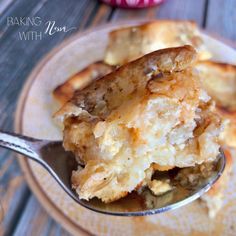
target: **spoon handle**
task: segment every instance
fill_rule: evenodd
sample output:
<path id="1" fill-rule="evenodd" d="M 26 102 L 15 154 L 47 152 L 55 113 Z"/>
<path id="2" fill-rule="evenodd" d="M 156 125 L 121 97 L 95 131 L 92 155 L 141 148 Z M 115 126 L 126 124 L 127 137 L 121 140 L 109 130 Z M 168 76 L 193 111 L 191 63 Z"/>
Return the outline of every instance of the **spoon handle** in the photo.
<path id="1" fill-rule="evenodd" d="M 0 131 L 0 147 L 6 148 L 21 154 L 30 158 L 37 161 L 40 161 L 40 158 L 34 147 L 36 143 L 43 142 L 40 140 L 36 139 L 21 135 L 7 132 Z"/>

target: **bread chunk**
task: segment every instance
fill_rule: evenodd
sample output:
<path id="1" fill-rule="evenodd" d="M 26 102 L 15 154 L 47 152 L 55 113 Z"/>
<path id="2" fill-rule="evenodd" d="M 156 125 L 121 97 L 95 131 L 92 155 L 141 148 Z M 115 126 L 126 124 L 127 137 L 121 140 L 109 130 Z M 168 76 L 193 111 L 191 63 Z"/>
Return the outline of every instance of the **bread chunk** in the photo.
<path id="1" fill-rule="evenodd" d="M 117 69 L 113 72 L 94 82 L 84 89 L 75 93 L 74 97 L 59 110 L 56 115 L 64 119 L 64 146 L 66 150 L 70 150 L 84 162 L 85 166 L 83 170 L 72 172 L 72 183 L 80 198 L 88 200 L 95 196 L 105 202 L 109 202 L 117 200 L 147 183 L 147 174 L 154 164 L 161 166 L 187 167 L 214 160 L 219 152 L 218 136 L 222 128 L 222 122 L 219 116 L 215 113 L 214 104 L 201 86 L 199 75 L 192 67 L 197 57 L 195 50 L 190 46 L 164 49 L 146 55 Z"/>
<path id="2" fill-rule="evenodd" d="M 98 79 L 111 72 L 113 68 L 113 67 L 106 64 L 102 62 L 96 62 L 92 64 L 91 64 L 68 79 L 62 84 L 56 87 L 53 91 L 53 96 L 56 101 L 62 106 L 63 105 L 69 100 L 72 98 L 75 91 L 82 89 L 85 87 L 94 80 Z"/>
<path id="3" fill-rule="evenodd" d="M 209 59 L 211 55 L 207 50 L 206 46 L 205 46 L 199 30 L 196 24 L 192 21 L 160 20 L 139 25 L 123 28 L 112 31 L 109 35 L 109 41 L 104 60 L 107 64 L 114 65 L 121 65 L 138 58 L 144 55 L 153 51 L 165 48 L 172 47 L 182 46 L 188 44 L 193 46 L 198 52 L 198 59 L 203 60 Z"/>

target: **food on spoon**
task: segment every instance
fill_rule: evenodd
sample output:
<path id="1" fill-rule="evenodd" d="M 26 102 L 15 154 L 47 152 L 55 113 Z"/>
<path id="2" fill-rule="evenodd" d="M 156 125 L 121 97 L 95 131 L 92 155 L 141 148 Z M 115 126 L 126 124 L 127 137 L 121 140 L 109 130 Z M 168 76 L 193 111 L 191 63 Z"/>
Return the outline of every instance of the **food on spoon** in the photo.
<path id="1" fill-rule="evenodd" d="M 190 46 L 164 49 L 146 55 L 139 59 L 122 66 L 113 72 L 94 82 L 85 88 L 75 93 L 74 97 L 59 110 L 56 115 L 64 119 L 64 146 L 66 150 L 70 150 L 84 162 L 85 168 L 80 171 L 74 171 L 72 175 L 72 183 L 80 198 L 88 200 L 95 196 L 105 202 L 112 202 L 125 196 L 130 192 L 148 184 L 152 177 L 153 163 L 165 168 L 170 166 L 182 168 L 215 160 L 219 152 L 218 136 L 222 129 L 222 120 L 216 113 L 211 99 L 202 88 L 199 76 L 192 67 L 197 55 L 194 49 Z"/>
<path id="2" fill-rule="evenodd" d="M 116 30 L 110 34 L 110 44 L 106 51 L 116 60 L 120 48 L 120 50 L 122 58 L 126 60 L 130 55 L 130 51 L 134 50 L 131 54 L 138 55 L 141 47 L 145 46 L 145 40 L 149 40 L 151 46 L 161 44 L 163 48 L 169 46 L 165 43 L 170 41 L 163 40 L 164 35 L 168 35 L 167 27 L 162 32 L 161 37 L 157 38 L 150 37 L 151 33 L 151 29 L 153 29 L 159 25 L 159 30 L 164 28 L 164 25 L 170 27 L 176 26 L 175 32 L 179 31 L 179 35 L 175 34 L 175 41 L 172 41 L 172 45 L 179 45 L 184 43 L 183 39 L 191 39 L 191 35 L 198 34 L 196 37 L 192 37 L 193 41 L 188 42 L 194 45 L 194 39 L 200 42 L 200 48 L 195 44 L 201 56 L 197 58 L 204 59 L 208 58 L 210 54 L 202 43 L 203 41 L 196 28 L 196 33 L 190 33 L 186 38 L 185 36 L 196 27 L 196 24 L 184 21 L 184 23 L 181 27 L 178 21 L 161 21 L 157 22 L 136 27 L 130 27 Z M 222 143 L 236 148 L 236 124 L 234 107 L 235 93 L 236 66 L 207 61 L 200 61 L 195 66 L 200 72 L 204 87 L 211 97 L 216 101 L 217 111 L 221 116 L 225 117 L 230 121 L 220 136 L 221 142 Z M 105 64 L 107 71 L 103 69 L 104 63 L 101 62 L 90 65 L 81 72 L 71 78 L 54 91 L 54 98 L 62 105 L 70 98 L 72 97 L 74 92 L 90 82 L 110 72 L 114 67 Z M 227 167 L 223 175 L 209 192 L 201 198 L 207 203 L 212 217 L 219 210 L 222 200 L 223 191 L 227 186 L 228 179 L 232 166 L 227 157 Z M 126 36 L 128 40 L 127 45 L 130 45 L 130 42 L 134 43 L 132 49 L 126 50 L 125 55 L 123 50 L 124 44 L 120 45 L 113 45 L 114 38 L 118 41 L 119 36 Z M 164 171 L 174 168 L 174 166 L 163 166 L 153 163 L 151 168 L 145 173 L 149 172 L 148 176 L 150 177 L 155 170 Z M 136 39 L 128 37 L 127 33 L 132 29 L 138 29 L 138 33 L 135 34 Z M 150 182 L 146 181 L 145 184 L 149 184 L 150 188 Z M 120 62 L 117 64 L 122 64 L 125 62 Z M 142 49 L 143 54 L 146 51 Z M 116 46 L 116 50 L 112 49 Z M 155 34 L 158 34 L 158 29 Z M 149 32 L 146 36 L 145 34 Z"/>
<path id="3" fill-rule="evenodd" d="M 172 47 L 182 46 L 188 44 L 193 46 L 197 50 L 198 54 L 198 60 L 204 60 L 208 59 L 212 56 L 205 46 L 199 30 L 196 23 L 191 21 L 158 20 L 158 21 L 149 22 L 142 25 L 127 27 L 115 30 L 109 33 L 109 40 L 107 48 L 104 59 L 105 63 L 112 65 L 121 65 L 138 58 L 146 54 L 156 50 L 165 48 Z"/>

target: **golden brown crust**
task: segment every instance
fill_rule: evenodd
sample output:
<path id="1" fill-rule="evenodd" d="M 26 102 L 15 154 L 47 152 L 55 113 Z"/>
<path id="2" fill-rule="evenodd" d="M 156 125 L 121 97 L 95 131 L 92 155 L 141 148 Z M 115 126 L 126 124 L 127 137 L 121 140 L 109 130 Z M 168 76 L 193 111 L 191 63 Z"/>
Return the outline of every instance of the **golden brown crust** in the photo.
<path id="1" fill-rule="evenodd" d="M 109 37 L 109 41 L 106 52 L 104 61 L 109 64 L 114 65 L 121 65 L 138 58 L 139 57 L 156 50 L 164 48 L 182 46 L 186 44 L 189 44 L 195 47 L 199 54 L 199 59 L 208 59 L 211 57 L 209 52 L 207 51 L 205 47 L 198 28 L 196 24 L 192 21 L 161 20 L 150 22 L 142 25 L 123 28 L 110 32 Z"/>
<path id="2" fill-rule="evenodd" d="M 53 92 L 53 96 L 58 103 L 61 105 L 65 104 L 69 99 L 71 99 L 75 91 L 82 89 L 88 85 L 91 81 L 98 79 L 106 74 L 110 73 L 112 71 L 113 67 L 106 64 L 102 62 L 96 62 L 92 64 L 91 64 L 71 77 L 62 84 L 56 87 Z"/>
<path id="3" fill-rule="evenodd" d="M 81 112 L 81 109 L 88 111 L 90 114 L 94 115 L 105 116 L 107 111 L 104 111 L 104 107 L 97 108 L 96 105 L 102 101 L 105 102 L 100 106 L 107 106 L 110 110 L 119 105 L 117 102 L 110 99 L 109 94 L 119 92 L 123 93 L 119 100 L 119 104 L 124 99 L 135 90 L 139 90 L 141 86 L 146 86 L 147 80 L 150 80 L 153 73 L 174 72 L 183 70 L 195 61 L 196 57 L 196 53 L 192 46 L 186 45 L 187 46 L 159 50 L 148 54 L 126 65 L 120 67 L 113 73 L 107 75 L 91 84 L 84 89 L 76 92 L 73 98 L 62 107 L 55 115 L 56 117 L 67 116 L 68 112 L 77 114 Z M 127 83 L 131 83 L 133 90 L 125 90 L 128 84 L 124 84 L 124 78 L 126 78 Z M 136 76 L 132 78 L 135 73 Z"/>

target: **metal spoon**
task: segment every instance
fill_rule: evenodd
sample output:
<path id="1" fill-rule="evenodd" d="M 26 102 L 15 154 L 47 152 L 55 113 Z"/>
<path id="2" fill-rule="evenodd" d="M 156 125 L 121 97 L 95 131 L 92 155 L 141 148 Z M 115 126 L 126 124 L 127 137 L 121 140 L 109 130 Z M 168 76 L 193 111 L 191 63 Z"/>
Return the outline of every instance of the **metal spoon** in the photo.
<path id="1" fill-rule="evenodd" d="M 81 205 L 91 210 L 102 213 L 119 216 L 141 216 L 159 213 L 178 208 L 187 204 L 197 199 L 211 187 L 221 175 L 224 169 L 226 160 L 222 150 L 216 163 L 215 170 L 210 177 L 205 179 L 197 186 L 193 189 L 186 189 L 176 186 L 172 191 L 160 196 L 154 196 L 147 188 L 142 194 L 132 193 L 126 197 L 113 203 L 106 204 L 97 199 L 93 199 L 89 201 L 81 200 L 75 192 L 71 188 L 71 183 L 70 181 L 72 170 L 76 168 L 76 162 L 72 154 L 63 149 L 61 141 L 53 141 L 41 140 L 12 133 L 0 132 L 0 146 L 17 152 L 39 163 L 52 175 L 68 195 Z"/>

